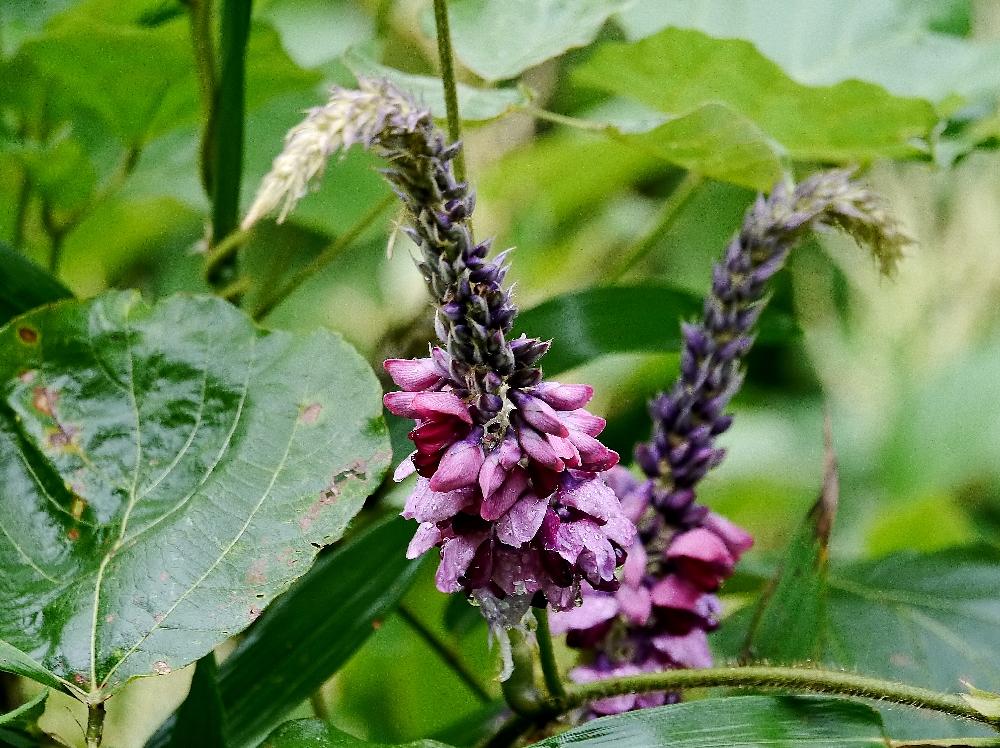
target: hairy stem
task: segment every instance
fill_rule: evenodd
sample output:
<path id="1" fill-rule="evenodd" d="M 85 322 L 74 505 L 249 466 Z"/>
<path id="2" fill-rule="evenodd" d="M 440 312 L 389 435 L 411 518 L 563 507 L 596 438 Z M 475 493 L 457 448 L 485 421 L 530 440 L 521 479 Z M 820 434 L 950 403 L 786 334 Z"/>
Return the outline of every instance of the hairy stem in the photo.
<path id="1" fill-rule="evenodd" d="M 434 0 L 435 25 L 441 74 L 444 90 L 449 138 L 453 142 L 459 142 L 462 136 L 460 115 L 458 107 L 457 91 L 447 9 L 447 0 Z M 457 155 L 454 166 L 456 178 L 460 181 L 465 181 L 466 175 L 464 150 Z"/>
<path id="2" fill-rule="evenodd" d="M 666 199 L 653 224 L 634 245 L 625 251 L 608 271 L 606 276 L 609 282 L 615 282 L 651 251 L 662 236 L 670 229 L 703 181 L 701 176 L 693 172 L 688 172 Z"/>
<path id="3" fill-rule="evenodd" d="M 541 667 L 546 688 L 550 696 L 558 698 L 565 698 L 566 692 L 558 668 L 555 657 L 552 637 L 549 625 L 547 607 L 534 608 L 534 613 L 537 623 L 536 636 L 538 643 Z"/>
<path id="4" fill-rule="evenodd" d="M 105 703 L 101 702 L 96 704 L 88 704 L 88 717 L 85 738 L 87 748 L 99 748 L 102 742 L 104 724 L 106 713 Z"/>
<path id="5" fill-rule="evenodd" d="M 958 696 L 842 671 L 787 667 L 747 666 L 665 671 L 599 681 L 571 688 L 562 699 L 550 699 L 544 707 L 557 715 L 595 700 L 628 693 L 643 693 L 701 687 L 763 688 L 874 699 L 947 714 L 983 723 L 1000 730 L 1000 719 L 991 719 L 978 712 Z"/>
<path id="6" fill-rule="evenodd" d="M 441 640 L 406 604 L 400 604 L 397 609 L 397 613 L 454 672 L 483 704 L 491 703 L 493 699 L 480 682 L 475 674 L 464 661 L 459 653 L 452 646 Z"/>
<path id="7" fill-rule="evenodd" d="M 396 196 L 391 193 L 374 206 L 352 226 L 340 235 L 326 248 L 269 297 L 264 300 L 252 316 L 258 321 L 264 318 L 304 283 L 336 258 L 373 224 L 380 215 L 396 202 Z"/>

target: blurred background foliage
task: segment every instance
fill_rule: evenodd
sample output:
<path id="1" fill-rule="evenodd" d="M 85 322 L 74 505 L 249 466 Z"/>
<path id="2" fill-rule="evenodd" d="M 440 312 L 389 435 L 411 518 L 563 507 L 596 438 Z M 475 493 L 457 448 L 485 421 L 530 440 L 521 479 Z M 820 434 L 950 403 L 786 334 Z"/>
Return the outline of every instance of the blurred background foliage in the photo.
<path id="1" fill-rule="evenodd" d="M 730 457 L 704 485 L 704 501 L 751 530 L 759 541 L 726 601 L 735 608 L 771 568 L 821 486 L 823 409 L 830 413 L 841 478 L 841 506 L 832 548 L 836 557 L 873 558 L 901 548 L 929 550 L 978 541 L 1000 545 L 1000 154 L 1000 5 L 993 0 L 576 0 L 572 2 L 451 0 L 470 176 L 479 189 L 476 231 L 516 249 L 513 272 L 526 332 L 557 336 L 548 375 L 596 385 L 594 410 L 609 417 L 608 439 L 624 456 L 647 431 L 644 403 L 676 373 L 677 314 L 689 314 L 709 285 L 710 270 L 758 189 L 767 189 L 785 170 L 801 174 L 827 163 L 861 165 L 916 239 L 894 279 L 887 280 L 843 237 L 822 237 L 799 250 L 776 290 L 726 444 Z M 76 294 L 89 297 L 108 287 L 138 286 L 147 296 L 210 290 L 202 274 L 210 204 L 200 180 L 199 149 L 206 108 L 187 4 L 181 0 L 5 0 L 0 15 L 0 240 L 54 272 Z M 268 302 L 276 288 L 359 225 L 361 233 L 266 316 L 266 325 L 298 331 L 323 326 L 342 332 L 377 368 L 383 356 L 419 354 L 430 334 L 425 293 L 405 238 L 394 233 L 395 206 L 370 214 L 389 193 L 366 154 L 334 162 L 323 183 L 282 226 L 266 222 L 245 238 L 238 262 L 249 310 Z M 355 73 L 389 75 L 443 115 L 429 2 L 420 0 L 256 0 L 247 59 L 247 121 L 242 203 L 245 208 L 290 127 L 334 85 L 353 85 Z M 403 619 L 394 614 L 324 689 L 335 725 L 387 742 L 433 734 L 478 710 L 476 698 Z M 405 601 L 410 612 L 453 644 L 494 693 L 493 662 L 482 623 L 434 591 L 428 564 Z M 136 683 L 111 702 L 108 745 L 140 745 L 185 694 L 190 671 Z M 51 698 L 42 725 L 72 745 L 82 740 L 68 699 Z M 405 425 L 395 423 L 396 457 L 405 455 Z M 380 506 L 399 504 L 406 488 L 386 491 Z"/>

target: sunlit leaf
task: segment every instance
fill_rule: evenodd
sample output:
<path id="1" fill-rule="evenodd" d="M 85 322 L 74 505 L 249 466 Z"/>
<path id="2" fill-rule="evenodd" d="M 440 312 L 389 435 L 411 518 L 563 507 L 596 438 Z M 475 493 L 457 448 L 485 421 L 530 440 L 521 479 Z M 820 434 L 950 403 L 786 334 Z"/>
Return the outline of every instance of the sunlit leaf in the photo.
<path id="1" fill-rule="evenodd" d="M 670 28 L 632 44 L 606 43 L 576 71 L 576 79 L 583 84 L 626 97 L 671 115 L 682 115 L 710 102 L 724 104 L 756 124 L 758 128 L 796 160 L 844 162 L 870 160 L 878 156 L 913 157 L 927 149 L 914 141 L 928 137 L 937 120 L 933 107 L 923 100 L 894 97 L 875 85 L 852 80 L 832 86 L 812 87 L 797 83 L 746 41 L 714 39 L 698 31 Z"/>
<path id="2" fill-rule="evenodd" d="M 462 63 L 482 78 L 493 81 L 513 78 L 526 69 L 562 54 L 570 49 L 587 45 L 611 15 L 629 5 L 632 0 L 451 0 L 449 4 L 451 32 L 456 55 Z"/>
<path id="3" fill-rule="evenodd" d="M 217 298 L 175 296 L 149 307 L 134 293 L 113 292 L 86 302 L 64 302 L 17 317 L 0 331 L 0 408 L 0 563 L 6 572 L 0 582 L 0 607 L 10 613 L 0 621 L 0 667 L 92 699 L 107 696 L 132 677 L 164 673 L 191 663 L 255 620 L 265 606 L 307 569 L 320 546 L 338 539 L 390 460 L 377 382 L 364 360 L 338 338 L 324 331 L 300 337 L 256 329 L 242 313 Z"/>
<path id="4" fill-rule="evenodd" d="M 717 38 L 737 38 L 751 41 L 759 51 L 778 64 L 795 80 L 810 85 L 827 85 L 853 79 L 877 83 L 898 96 L 918 96 L 940 103 L 953 95 L 972 96 L 1000 94 L 1000 43 L 993 41 L 975 41 L 929 30 L 937 17 L 931 12 L 945 3 L 907 3 L 900 0 L 845 0 L 835 3 L 818 0 L 672 0 L 668 2 L 638 2 L 621 12 L 619 18 L 630 39 L 644 38 L 668 26 L 697 29 Z"/>

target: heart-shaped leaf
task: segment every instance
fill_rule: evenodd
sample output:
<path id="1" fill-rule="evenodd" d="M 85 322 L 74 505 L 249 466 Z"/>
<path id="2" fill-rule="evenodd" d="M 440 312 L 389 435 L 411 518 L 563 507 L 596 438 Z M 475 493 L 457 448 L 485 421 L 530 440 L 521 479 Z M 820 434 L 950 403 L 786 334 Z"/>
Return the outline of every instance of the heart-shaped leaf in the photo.
<path id="1" fill-rule="evenodd" d="M 0 331 L 0 550 L 0 667 L 63 689 L 89 702 L 103 700 L 130 678 L 166 672 L 191 663 L 252 622 L 264 607 L 308 568 L 319 547 L 338 539 L 388 465 L 389 453 L 377 381 L 367 364 L 341 339 L 323 330 L 304 336 L 258 330 L 243 313 L 217 298 L 176 296 L 149 307 L 134 293 L 113 292 L 86 302 L 62 302 L 16 318 Z"/>

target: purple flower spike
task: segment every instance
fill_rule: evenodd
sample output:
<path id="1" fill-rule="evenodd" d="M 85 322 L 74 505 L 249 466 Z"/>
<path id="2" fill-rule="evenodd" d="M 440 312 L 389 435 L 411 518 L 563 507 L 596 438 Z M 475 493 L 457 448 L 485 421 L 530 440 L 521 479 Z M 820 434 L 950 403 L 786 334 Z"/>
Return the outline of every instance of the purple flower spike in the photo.
<path id="1" fill-rule="evenodd" d="M 342 144 L 359 144 L 386 158 L 390 167 L 383 172 L 408 210 L 407 233 L 419 247 L 418 266 L 436 303 L 435 327 L 440 341 L 427 358 L 386 360 L 385 369 L 402 391 L 385 394 L 384 404 L 391 413 L 417 422 L 409 435 L 416 449 L 395 472 L 399 480 L 416 471 L 418 483 L 402 514 L 422 523 L 407 552 L 412 555 L 439 547 L 441 562 L 436 579 L 440 590 L 477 596 L 486 615 L 506 616 L 501 625 L 513 625 L 512 614 L 541 593 L 555 609 L 572 609 L 585 583 L 607 590 L 617 589 L 615 574 L 635 536 L 634 524 L 623 514 L 617 496 L 603 484 L 599 472 L 618 463 L 618 455 L 597 440 L 606 422 L 583 409 L 594 393 L 588 385 L 546 383 L 537 365 L 550 343 L 523 336 L 510 340 L 516 310 L 509 288 L 504 288 L 507 252 L 487 261 L 489 242 L 474 242 L 469 221 L 476 201 L 466 185 L 455 180 L 452 163 L 461 146 L 447 143 L 428 113 L 388 83 L 363 82 L 361 92 L 335 91 L 326 111 L 364 116 L 363 137 L 344 125 Z"/>
<path id="2" fill-rule="evenodd" d="M 710 297 L 705 300 L 702 321 L 682 324 L 681 375 L 672 389 L 649 404 L 654 426 L 652 440 L 635 448 L 636 465 L 647 475 L 643 482 L 621 467 L 610 470 L 604 478 L 620 499 L 623 512 L 640 529 L 622 571 L 620 588 L 612 593 L 593 583 L 584 586 L 584 604 L 577 610 L 553 615 L 553 629 L 567 632 L 567 643 L 582 650 L 587 663 L 570 673 L 579 682 L 641 672 L 712 665 L 706 634 L 718 625 L 719 605 L 715 593 L 753 542 L 749 533 L 696 503 L 696 488 L 701 479 L 724 458 L 725 451 L 715 445 L 715 438 L 729 428 L 733 418 L 723 412 L 744 379 L 739 365 L 754 341 L 754 328 L 767 299 L 767 282 L 783 265 L 792 247 L 812 228 L 823 225 L 842 227 L 871 245 L 884 270 L 890 270 L 905 239 L 873 195 L 849 180 L 849 172 L 833 171 L 811 178 L 792 190 L 779 185 L 769 199 L 759 199 L 713 273 Z M 675 700 L 677 695 L 655 694 L 645 701 L 630 695 L 591 703 L 588 716 L 598 716 Z M 555 384 L 535 388 L 539 398 L 569 406 L 570 398 Z M 586 497 L 570 489 L 564 501 L 597 517 L 601 510 Z M 570 438 L 584 460 L 598 460 L 597 451 L 575 437 L 571 426 Z M 576 427 L 583 428 L 584 420 L 574 416 Z"/>

